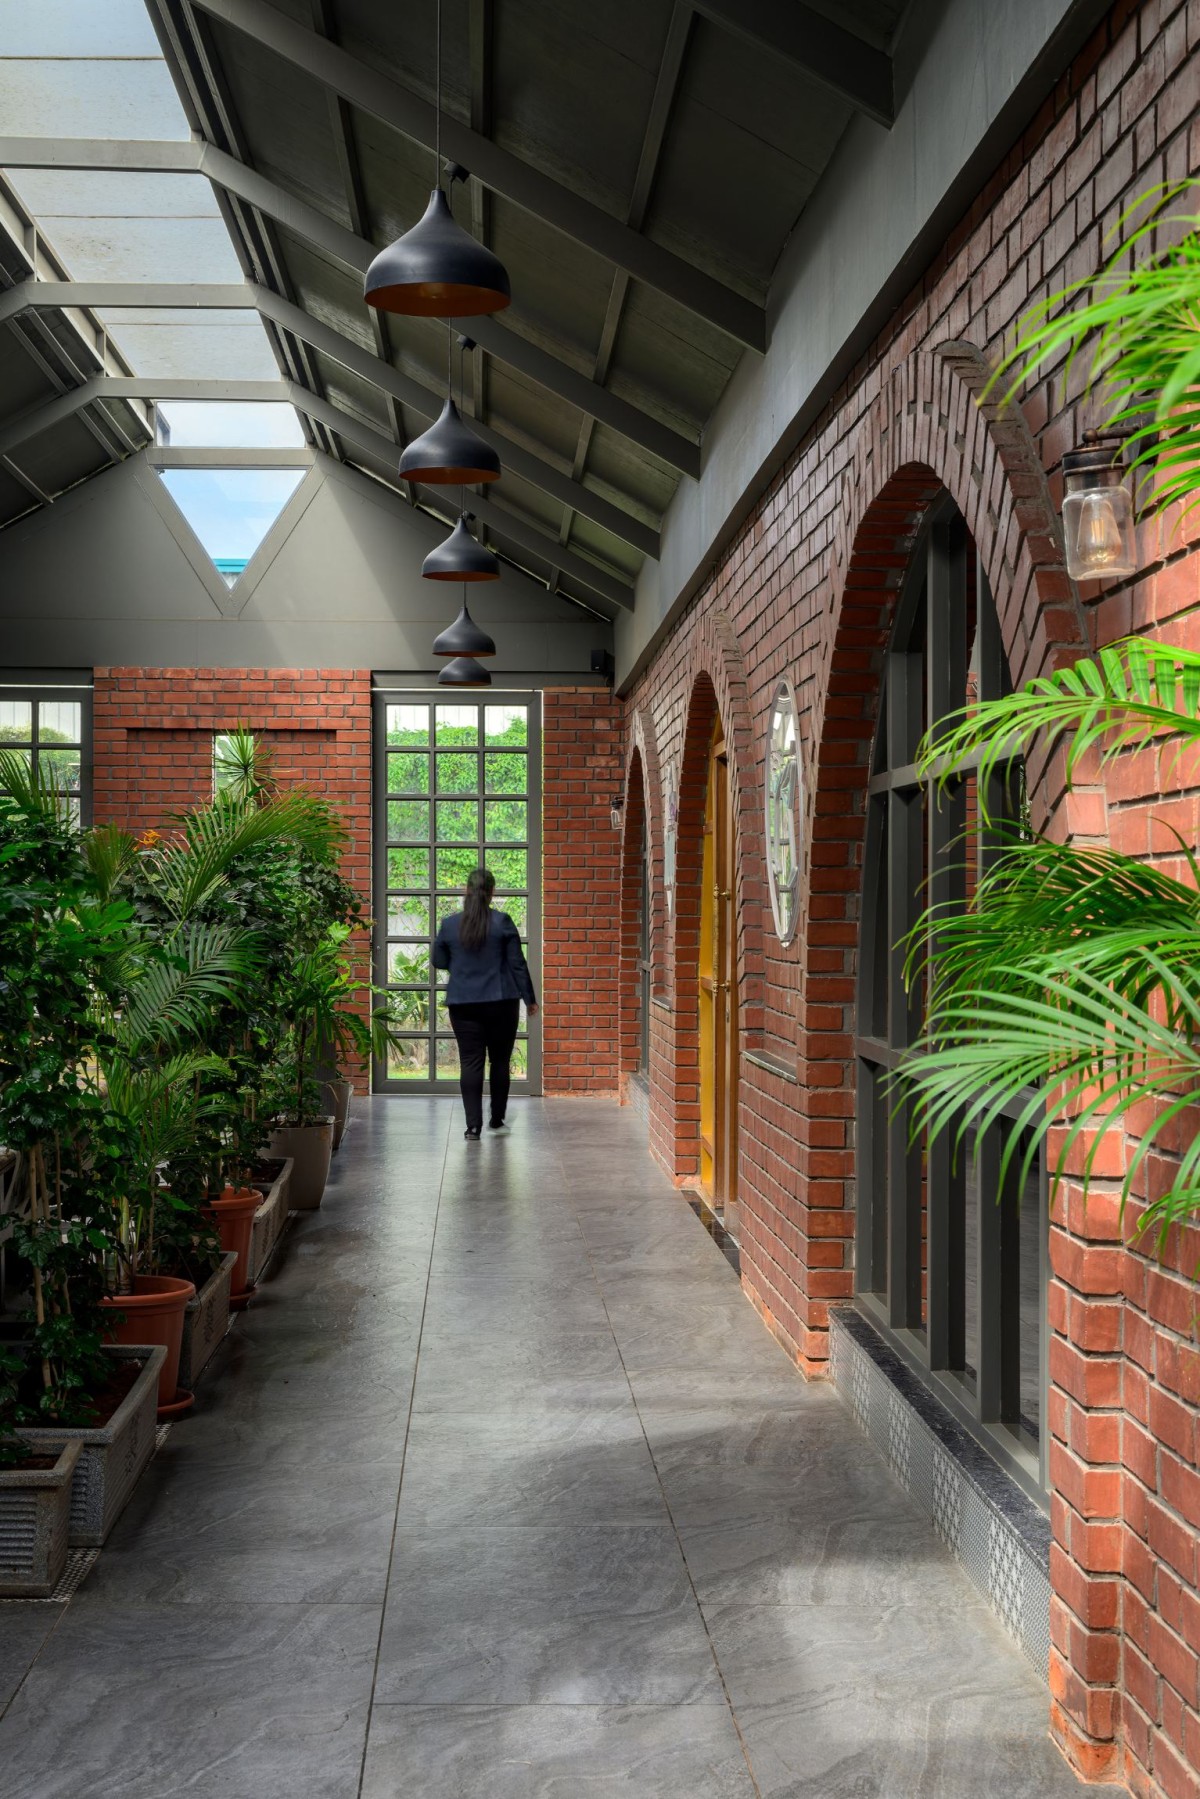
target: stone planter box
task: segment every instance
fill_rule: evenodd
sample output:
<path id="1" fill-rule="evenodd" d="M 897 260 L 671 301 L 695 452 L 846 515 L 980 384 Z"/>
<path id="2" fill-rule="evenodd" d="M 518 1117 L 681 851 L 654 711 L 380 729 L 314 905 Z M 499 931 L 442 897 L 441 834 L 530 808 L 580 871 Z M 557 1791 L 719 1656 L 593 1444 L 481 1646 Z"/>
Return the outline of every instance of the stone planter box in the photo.
<path id="1" fill-rule="evenodd" d="M 19 1434 L 42 1453 L 60 1452 L 69 1442 L 78 1441 L 81 1449 L 72 1484 L 69 1540 L 70 1546 L 100 1546 L 105 1541 L 155 1450 L 158 1374 L 167 1354 L 163 1347 L 131 1347 L 117 1345 L 108 1351 L 115 1359 L 139 1362 L 142 1372 L 108 1423 L 92 1429 L 66 1430 L 55 1427 L 21 1427 Z"/>
<path id="2" fill-rule="evenodd" d="M 68 1554 L 72 1485 L 82 1446 L 77 1438 L 65 1443 L 52 1469 L 0 1469 L 0 1596 L 11 1598 L 46 1598 L 51 1595 L 65 1568 Z"/>
<path id="3" fill-rule="evenodd" d="M 293 1160 L 289 1157 L 282 1159 L 282 1166 L 274 1181 L 268 1186 L 258 1180 L 250 1183 L 264 1193 L 263 1203 L 255 1214 L 252 1236 L 250 1276 L 251 1284 L 257 1283 L 272 1257 L 288 1216 Z"/>
<path id="4" fill-rule="evenodd" d="M 229 1320 L 232 1271 L 237 1258 L 233 1251 L 226 1253 L 219 1268 L 212 1274 L 185 1308 L 178 1385 L 182 1389 L 190 1392 L 226 1332 Z"/>

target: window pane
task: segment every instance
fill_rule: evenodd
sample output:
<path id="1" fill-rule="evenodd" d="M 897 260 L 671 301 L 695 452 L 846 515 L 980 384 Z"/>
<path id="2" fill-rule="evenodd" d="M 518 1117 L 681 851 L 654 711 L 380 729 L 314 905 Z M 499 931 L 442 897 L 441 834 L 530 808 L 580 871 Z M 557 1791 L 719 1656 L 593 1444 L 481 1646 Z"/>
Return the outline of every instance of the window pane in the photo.
<path id="1" fill-rule="evenodd" d="M 27 743 L 32 740 L 32 704 L 26 701 L 0 700 L 0 744 Z"/>
<path id="2" fill-rule="evenodd" d="M 495 900 L 496 906 L 512 919 L 522 937 L 526 936 L 528 901 L 526 897 L 502 895 L 498 893 Z"/>
<path id="3" fill-rule="evenodd" d="M 473 845 L 478 841 L 479 821 L 479 810 L 477 802 L 473 800 L 438 801 L 436 808 L 436 834 L 439 842 L 468 842 Z"/>
<path id="4" fill-rule="evenodd" d="M 390 937 L 430 937 L 430 904 L 427 898 L 402 897 L 393 895 L 388 898 L 387 926 Z"/>
<path id="5" fill-rule="evenodd" d="M 485 806 L 485 835 L 487 841 L 514 842 L 524 842 L 527 833 L 526 808 L 524 802 L 509 800 L 487 802 Z"/>
<path id="6" fill-rule="evenodd" d="M 399 984 L 428 984 L 430 968 L 430 951 L 427 943 L 388 943 L 388 982 Z"/>
<path id="7" fill-rule="evenodd" d="M 429 708 L 425 705 L 389 705 L 386 709 L 386 722 L 387 740 L 390 747 L 413 747 L 427 744 L 429 740 Z"/>
<path id="8" fill-rule="evenodd" d="M 39 748 L 39 764 L 46 775 L 53 779 L 59 789 L 65 792 L 77 791 L 80 783 L 80 751 L 76 749 L 51 749 Z"/>
<path id="9" fill-rule="evenodd" d="M 476 745 L 479 735 L 477 706 L 438 706 L 436 740 L 439 748 Z"/>
<path id="10" fill-rule="evenodd" d="M 387 825 L 389 840 L 403 840 L 428 841 L 429 829 L 429 806 L 427 802 L 410 800 L 406 801 L 389 801 L 387 809 L 388 814 Z"/>
<path id="11" fill-rule="evenodd" d="M 429 852 L 423 849 L 406 848 L 389 850 L 387 856 L 387 875 L 389 888 L 427 888 L 429 883 Z"/>
<path id="12" fill-rule="evenodd" d="M 412 792 L 427 793 L 429 789 L 429 765 L 427 755 L 404 753 L 391 753 L 387 759 L 388 793 L 401 793 Z"/>
<path id="13" fill-rule="evenodd" d="M 518 1080 L 526 1078 L 528 1073 L 528 1041 L 523 1038 L 518 1038 L 514 1045 L 510 1066 L 512 1078 Z"/>
<path id="14" fill-rule="evenodd" d="M 464 887 L 471 872 L 478 864 L 478 852 L 473 848 L 437 849 L 437 884 L 439 891 L 446 892 L 453 891 Z"/>
<path id="15" fill-rule="evenodd" d="M 81 705 L 77 702 L 39 702 L 39 740 L 42 744 L 49 743 L 79 744 L 81 740 Z"/>
<path id="16" fill-rule="evenodd" d="M 526 888 L 526 854 L 525 850 L 488 849 L 487 865 L 495 875 L 497 890 L 503 892 Z"/>
<path id="17" fill-rule="evenodd" d="M 522 753 L 493 753 L 484 756 L 484 786 L 487 793 L 522 795 L 527 791 L 527 757 Z"/>
<path id="18" fill-rule="evenodd" d="M 440 754 L 437 759 L 437 792 L 476 792 L 478 780 L 478 760 L 476 754 Z"/>
<path id="19" fill-rule="evenodd" d="M 15 748 L 10 744 L 6 744 L 0 738 L 0 750 L 19 759 L 28 769 L 32 764 L 32 751 L 28 749 Z"/>
<path id="20" fill-rule="evenodd" d="M 1019 1322 L 1020 1422 L 1022 1431 L 1034 1440 L 1039 1438 L 1041 1418 L 1041 1397 L 1040 1325 L 1042 1313 L 1042 1273 L 1041 1240 L 1045 1227 L 1042 1216 L 1041 1195 L 1041 1154 L 1031 1168 L 1021 1200 L 1019 1219 Z"/>
<path id="21" fill-rule="evenodd" d="M 457 1045 L 454 1037 L 437 1039 L 437 1074 L 439 1079 L 449 1079 L 457 1081 L 459 1074 L 459 1063 Z"/>
<path id="22" fill-rule="evenodd" d="M 489 746 L 504 745 L 524 746 L 527 742 L 527 708 L 523 705 L 490 705 L 485 708 L 486 732 L 486 741 Z"/>
<path id="23" fill-rule="evenodd" d="M 428 1031 L 431 1009 L 428 987 L 389 990 L 387 1008 L 390 1019 L 395 1026 L 404 1031 Z"/>
<path id="24" fill-rule="evenodd" d="M 392 1079 L 425 1081 L 429 1076 L 429 1043 L 426 1037 L 401 1038 L 389 1046 L 387 1067 L 388 1077 Z"/>

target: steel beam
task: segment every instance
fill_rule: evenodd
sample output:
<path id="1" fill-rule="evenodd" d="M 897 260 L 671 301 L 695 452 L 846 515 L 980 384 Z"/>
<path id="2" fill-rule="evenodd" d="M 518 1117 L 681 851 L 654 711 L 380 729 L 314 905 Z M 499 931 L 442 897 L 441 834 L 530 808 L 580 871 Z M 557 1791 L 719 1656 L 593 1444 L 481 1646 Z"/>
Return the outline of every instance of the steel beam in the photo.
<path id="1" fill-rule="evenodd" d="M 230 447 L 150 445 L 145 452 L 146 460 L 155 468 L 205 468 L 218 469 L 241 468 L 309 468 L 316 453 L 311 446 L 265 447 Z"/>
<path id="2" fill-rule="evenodd" d="M 241 295 L 243 307 L 252 307 L 320 353 L 325 354 L 396 401 L 431 420 L 439 414 L 443 396 L 381 361 L 372 353 L 268 289 L 249 283 L 232 291 Z M 658 556 L 658 532 L 487 425 L 477 421 L 475 429 L 498 453 L 511 472 L 648 556 Z M 127 287 L 110 290 L 98 283 L 26 283 L 3 297 L 18 311 L 22 309 L 21 294 L 29 305 L 113 305 L 107 292 L 129 293 Z M 170 306 L 173 288 L 149 285 L 140 289 L 139 306 Z M 221 306 L 229 288 L 217 287 L 202 291 L 214 306 Z M 161 384 L 150 383 L 153 398 L 183 397 L 161 391 Z M 90 297 L 85 301 L 78 296 L 85 291 Z"/>
<path id="3" fill-rule="evenodd" d="M 148 173 L 190 167 L 322 251 L 358 276 L 364 275 L 376 252 L 375 246 L 224 152 L 209 144 L 108 145 L 105 140 L 0 139 L 0 167 L 120 168 L 139 166 Z M 567 403 L 608 426 L 683 473 L 699 476 L 701 450 L 686 438 L 498 322 L 493 315 L 470 320 L 471 336 L 487 353 L 509 364 Z M 144 162 L 134 165 L 125 152 L 144 149 Z M 179 151 L 192 151 L 192 163 L 181 162 Z"/>
<path id="4" fill-rule="evenodd" d="M 765 310 L 640 234 L 447 113 L 441 126 L 442 150 L 493 191 L 503 195 L 754 350 L 764 351 L 766 343 Z M 191 0 L 196 9 L 218 18 L 411 140 L 434 149 L 436 118 L 434 106 L 261 0 Z"/>
<path id="5" fill-rule="evenodd" d="M 888 54 L 799 0 L 691 0 L 695 10 L 720 27 L 793 63 L 812 79 L 889 129 L 895 121 L 893 66 Z"/>
<path id="6" fill-rule="evenodd" d="M 0 425 L 0 456 L 8 456 L 15 448 L 70 418 L 91 403 L 112 401 L 139 400 L 286 401 L 289 397 L 289 384 L 282 381 L 180 380 L 98 376 Z"/>
<path id="7" fill-rule="evenodd" d="M 471 494 L 467 509 L 491 528 L 550 563 L 558 563 L 564 571 L 609 602 L 632 612 L 634 600 L 632 586 L 572 552 L 565 558 L 554 538 L 483 496 Z M 291 397 L 296 407 L 389 466 L 395 463 L 395 445 L 382 432 L 325 400 L 298 388 Z M 433 488 L 419 487 L 422 503 L 448 520 L 457 510 L 448 504 L 446 492 Z"/>

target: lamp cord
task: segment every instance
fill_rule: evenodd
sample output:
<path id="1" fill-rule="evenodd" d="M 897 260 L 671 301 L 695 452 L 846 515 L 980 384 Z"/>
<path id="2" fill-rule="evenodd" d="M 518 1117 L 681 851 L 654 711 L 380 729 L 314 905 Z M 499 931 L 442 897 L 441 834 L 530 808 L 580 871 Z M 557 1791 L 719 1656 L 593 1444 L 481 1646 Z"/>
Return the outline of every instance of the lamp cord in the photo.
<path id="1" fill-rule="evenodd" d="M 442 52 L 441 48 L 442 0 L 437 0 L 436 9 L 435 84 L 435 133 L 436 185 L 440 190 L 442 178 L 441 132 L 441 70 Z"/>

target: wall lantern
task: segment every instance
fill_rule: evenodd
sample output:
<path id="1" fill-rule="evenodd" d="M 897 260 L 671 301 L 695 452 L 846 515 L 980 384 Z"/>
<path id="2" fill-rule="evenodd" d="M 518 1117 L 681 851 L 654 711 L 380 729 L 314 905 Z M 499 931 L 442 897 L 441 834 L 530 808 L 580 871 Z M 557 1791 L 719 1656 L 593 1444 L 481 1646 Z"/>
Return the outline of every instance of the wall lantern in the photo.
<path id="1" fill-rule="evenodd" d="M 430 580 L 476 582 L 500 579 L 500 567 L 497 558 L 475 539 L 468 527 L 465 516 L 460 516 L 451 534 L 425 557 L 422 568 L 423 577 Z"/>
<path id="2" fill-rule="evenodd" d="M 451 658 L 470 658 L 493 657 L 496 653 L 495 643 L 472 618 L 467 607 L 465 593 L 460 612 L 454 622 L 437 637 L 432 647 L 433 655 Z"/>
<path id="3" fill-rule="evenodd" d="M 803 769 L 800 752 L 799 720 L 794 691 L 789 681 L 783 678 L 777 686 L 768 721 L 765 747 L 765 826 L 768 884 L 773 920 L 781 944 L 791 943 L 800 917 L 800 851 L 804 819 Z"/>
<path id="4" fill-rule="evenodd" d="M 499 455 L 463 421 L 452 397 L 447 397 L 441 415 L 425 432 L 408 444 L 400 459 L 399 472 L 407 480 L 432 484 L 465 486 L 497 480 L 501 476 Z"/>
<path id="5" fill-rule="evenodd" d="M 620 831 L 623 819 L 623 796 L 618 794 L 611 800 L 610 814 L 613 831 Z"/>
<path id="6" fill-rule="evenodd" d="M 438 686 L 469 687 L 487 687 L 492 685 L 490 672 L 477 661 L 469 657 L 460 656 L 446 663 L 438 677 Z"/>
<path id="7" fill-rule="evenodd" d="M 1091 430 L 1084 433 L 1081 448 L 1064 453 L 1063 467 L 1066 489 L 1062 511 L 1068 573 L 1077 580 L 1103 580 L 1126 576 L 1137 571 L 1131 495 L 1124 482 L 1120 456 L 1121 437 L 1113 433 L 1104 436 Z"/>

